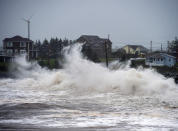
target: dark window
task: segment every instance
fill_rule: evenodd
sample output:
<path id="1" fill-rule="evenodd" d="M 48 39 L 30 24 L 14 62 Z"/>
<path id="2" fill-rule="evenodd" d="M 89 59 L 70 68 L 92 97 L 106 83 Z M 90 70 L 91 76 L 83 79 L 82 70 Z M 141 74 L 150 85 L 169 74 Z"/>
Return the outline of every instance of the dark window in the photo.
<path id="1" fill-rule="evenodd" d="M 7 45 L 7 47 L 13 47 L 13 46 L 12 42 L 8 42 Z"/>
<path id="2" fill-rule="evenodd" d="M 20 42 L 20 47 L 26 47 L 26 43 L 24 42 Z"/>

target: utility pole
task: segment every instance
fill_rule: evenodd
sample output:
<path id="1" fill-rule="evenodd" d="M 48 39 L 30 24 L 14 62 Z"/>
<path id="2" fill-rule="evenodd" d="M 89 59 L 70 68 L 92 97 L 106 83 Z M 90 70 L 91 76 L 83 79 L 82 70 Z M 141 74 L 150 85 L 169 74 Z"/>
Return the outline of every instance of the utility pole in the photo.
<path id="1" fill-rule="evenodd" d="M 28 41 L 29 39 L 28 46 L 28 60 L 30 60 L 30 20 L 32 17 L 32 15 L 29 19 L 25 19 L 23 18 L 24 21 L 27 22 L 28 34 Z M 33 52 L 32 51 L 32 53 L 33 53 Z"/>
<path id="2" fill-rule="evenodd" d="M 110 38 L 110 34 L 108 34 L 108 41 Z"/>
<path id="3" fill-rule="evenodd" d="M 169 51 L 170 45 L 169 41 L 167 41 L 167 42 L 167 51 L 169 54 L 170 49 Z"/>
<path id="4" fill-rule="evenodd" d="M 27 20 L 28 28 L 28 40 L 30 41 L 30 20 Z M 30 60 L 30 42 L 28 44 L 28 60 Z"/>
<path id="5" fill-rule="evenodd" d="M 161 44 L 161 53 L 162 51 L 162 42 Z"/>
<path id="6" fill-rule="evenodd" d="M 28 38 L 30 41 L 30 20 L 27 21 L 28 25 Z"/>
<path id="7" fill-rule="evenodd" d="M 106 63 L 106 67 L 108 67 L 108 46 L 107 42 L 109 42 L 110 35 L 108 33 L 108 40 L 105 41 L 105 55 Z"/>
<path id="8" fill-rule="evenodd" d="M 108 54 L 107 47 L 108 49 L 107 45 L 107 41 L 105 41 L 105 55 L 106 63 L 106 67 L 108 67 Z"/>
<path id="9" fill-rule="evenodd" d="M 152 41 L 150 41 L 150 51 L 152 54 Z"/>
<path id="10" fill-rule="evenodd" d="M 28 38 L 30 41 L 30 19 L 25 19 L 23 18 L 24 21 L 27 22 L 28 34 Z"/>

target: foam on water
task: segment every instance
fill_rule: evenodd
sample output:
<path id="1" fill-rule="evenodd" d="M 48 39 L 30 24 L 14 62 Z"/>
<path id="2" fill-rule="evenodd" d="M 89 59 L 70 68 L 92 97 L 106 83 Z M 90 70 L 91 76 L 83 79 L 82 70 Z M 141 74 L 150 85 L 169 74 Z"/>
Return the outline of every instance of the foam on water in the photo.
<path id="1" fill-rule="evenodd" d="M 110 68 L 107 68 L 101 64 L 91 62 L 84 57 L 83 58 L 81 51 L 82 45 L 78 44 L 64 49 L 65 60 L 63 65 L 63 69 L 59 69 L 49 70 L 45 68 L 41 68 L 35 61 L 30 63 L 26 61 L 25 56 L 22 56 L 15 59 L 15 64 L 12 65 L 11 70 L 16 77 L 15 79 L 6 79 L 0 80 L 0 87 L 7 87 L 13 89 L 22 90 L 25 94 L 25 91 L 32 92 L 32 96 L 35 91 L 42 92 L 41 94 L 49 93 L 50 92 L 58 94 L 56 97 L 64 96 L 69 98 L 69 99 L 77 96 L 84 97 L 93 96 L 112 93 L 117 100 L 117 94 L 129 95 L 134 96 L 151 96 L 158 97 L 162 101 L 168 101 L 178 106 L 178 94 L 178 87 L 172 78 L 166 78 L 152 69 L 145 69 L 141 68 L 135 69 L 129 67 L 129 61 L 127 65 L 122 65 L 121 63 L 117 62 L 110 64 Z M 18 90 L 16 94 L 19 94 Z"/>
<path id="2" fill-rule="evenodd" d="M 7 105 L 7 111 L 13 107 L 14 110 L 19 110 L 19 105 L 23 106 L 24 110 L 28 110 L 24 107 L 24 103 L 33 103 L 25 106 L 33 106 L 37 104 L 41 109 L 47 111 L 40 115 L 41 111 L 32 116 L 24 117 L 28 111 L 21 112 L 19 116 L 24 113 L 23 117 L 17 120 L 9 119 L 1 121 L 0 123 L 6 123 L 10 122 L 17 123 L 41 123 L 41 125 L 67 127 L 107 126 L 113 126 L 118 125 L 118 121 L 125 122 L 131 126 L 135 124 L 136 125 L 141 122 L 140 119 L 144 119 L 141 124 L 142 127 L 146 124 L 151 125 L 149 122 L 155 119 L 155 125 L 166 126 L 167 123 L 169 128 L 169 126 L 178 128 L 175 124 L 178 116 L 174 114 L 178 113 L 177 106 L 178 108 L 178 87 L 172 78 L 166 78 L 152 69 L 145 69 L 141 68 L 135 69 L 129 67 L 129 61 L 127 65 L 116 62 L 112 63 L 109 68 L 107 68 L 101 64 L 91 62 L 84 57 L 82 55 L 81 51 L 82 45 L 78 44 L 71 47 L 64 48 L 64 52 L 65 60 L 62 69 L 49 70 L 45 68 L 41 68 L 35 61 L 30 63 L 25 60 L 25 56 L 19 57 L 15 60 L 15 64 L 12 65 L 11 71 L 17 77 L 13 78 L 5 79 L 0 79 L 1 105 L 11 104 L 9 108 Z M 50 108 L 48 109 L 44 108 L 43 104 Z M 37 103 L 43 103 L 42 105 Z"/>
<path id="3" fill-rule="evenodd" d="M 26 61 L 24 56 L 22 57 L 18 57 L 15 61 L 16 64 L 13 65 L 13 69 L 16 69 L 14 73 L 17 78 L 13 83 L 14 87 L 16 84 L 24 88 L 32 87 L 37 88 L 41 88 L 43 89 L 48 88 L 49 90 L 54 88 L 59 90 L 63 89 L 71 91 L 75 91 L 75 93 L 84 94 L 100 92 L 119 92 L 124 94 L 143 95 L 166 94 L 172 93 L 176 90 L 177 86 L 172 78 L 166 78 L 152 69 L 145 69 L 141 68 L 137 69 L 130 68 L 128 65 L 123 67 L 119 65 L 117 70 L 112 70 L 105 67 L 100 64 L 94 63 L 84 58 L 81 53 L 81 48 L 82 46 L 78 44 L 72 47 L 65 48 L 65 58 L 64 69 L 56 70 L 49 70 L 41 67 L 35 62 L 30 63 Z M 4 84 L 2 80 L 0 84 Z M 112 65 L 116 67 L 116 64 Z"/>

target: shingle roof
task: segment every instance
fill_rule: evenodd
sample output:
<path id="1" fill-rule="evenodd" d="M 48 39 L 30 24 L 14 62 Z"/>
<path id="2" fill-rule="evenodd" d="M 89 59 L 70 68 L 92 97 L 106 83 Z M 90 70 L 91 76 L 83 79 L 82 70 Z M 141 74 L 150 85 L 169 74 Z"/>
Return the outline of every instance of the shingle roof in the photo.
<path id="1" fill-rule="evenodd" d="M 98 36 L 90 35 L 84 35 L 80 36 L 82 37 L 89 42 L 92 42 L 97 40 L 100 39 Z"/>
<path id="2" fill-rule="evenodd" d="M 164 56 L 175 58 L 177 58 L 173 56 L 166 53 L 153 53 L 155 54 L 151 54 L 146 57 L 148 57 L 161 58 L 166 57 Z"/>
<path id="3" fill-rule="evenodd" d="M 102 44 L 107 41 L 109 40 L 107 39 L 101 38 L 97 36 L 93 35 L 82 35 L 78 40 L 81 38 L 86 39 L 84 40 L 91 44 Z M 109 42 L 111 43 L 110 39 Z"/>
<path id="4" fill-rule="evenodd" d="M 11 38 L 6 38 L 3 40 L 4 42 L 13 41 L 23 41 L 30 42 L 28 41 L 32 42 L 32 40 L 27 39 L 29 38 L 24 38 L 20 36 L 16 35 L 18 36 L 15 36 Z"/>

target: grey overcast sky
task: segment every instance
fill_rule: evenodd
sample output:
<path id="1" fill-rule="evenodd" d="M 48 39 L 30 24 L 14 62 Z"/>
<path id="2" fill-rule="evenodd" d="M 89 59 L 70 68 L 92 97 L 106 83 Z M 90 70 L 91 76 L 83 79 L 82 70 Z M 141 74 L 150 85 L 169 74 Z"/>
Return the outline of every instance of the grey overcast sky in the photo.
<path id="1" fill-rule="evenodd" d="M 114 46 L 121 46 L 125 44 L 142 44 L 149 48 L 151 39 L 152 40 L 154 48 L 160 47 L 160 43 L 165 43 L 163 47 L 166 46 L 166 42 L 169 40 L 173 40 L 175 36 L 178 36 L 178 0 L 0 0 L 0 44 L 5 37 L 12 37 L 15 35 L 19 35 L 27 37 L 27 24 L 21 18 L 28 18 L 31 16 L 33 16 L 31 20 L 31 39 L 35 41 L 39 39 L 44 40 L 45 38 L 49 39 L 52 37 L 68 38 L 73 40 L 84 34 L 93 35 L 97 35 L 101 37 L 107 37 L 108 34 L 110 34 L 110 38 Z"/>

